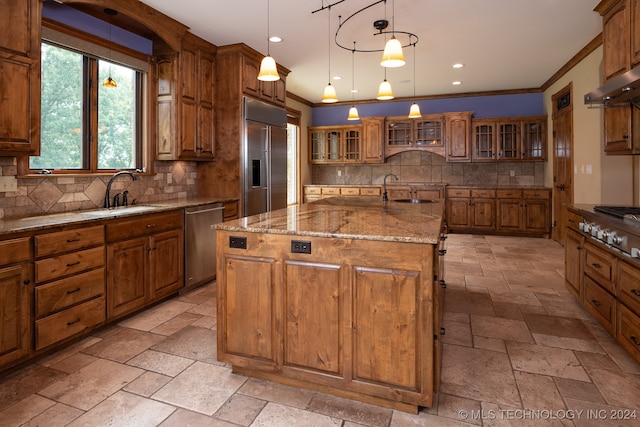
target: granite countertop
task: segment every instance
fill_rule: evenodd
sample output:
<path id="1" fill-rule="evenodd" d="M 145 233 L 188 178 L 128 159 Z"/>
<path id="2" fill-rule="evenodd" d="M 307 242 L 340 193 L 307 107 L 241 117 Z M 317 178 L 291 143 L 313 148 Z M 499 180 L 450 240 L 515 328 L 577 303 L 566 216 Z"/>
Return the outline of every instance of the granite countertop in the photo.
<path id="1" fill-rule="evenodd" d="M 379 197 L 361 197 L 357 198 L 333 197 L 318 201 L 217 224 L 216 228 L 220 230 L 244 232 L 283 234 L 301 236 L 326 237 L 433 244 L 438 244 L 445 204 L 441 201 L 419 204 L 403 203 L 391 201 L 383 203 Z"/>
<path id="2" fill-rule="evenodd" d="M 211 203 L 222 203 L 235 200 L 227 198 L 223 199 L 217 198 L 195 197 L 197 198 L 184 198 L 152 203 L 107 209 L 102 208 L 96 209 L 48 214 L 39 215 L 21 218 L 10 218 L 0 220 L 0 235 L 9 233 L 35 231 L 45 229 L 50 227 L 67 225 L 81 223 L 88 223 L 111 219 L 168 211 L 190 207 L 194 207 Z"/>

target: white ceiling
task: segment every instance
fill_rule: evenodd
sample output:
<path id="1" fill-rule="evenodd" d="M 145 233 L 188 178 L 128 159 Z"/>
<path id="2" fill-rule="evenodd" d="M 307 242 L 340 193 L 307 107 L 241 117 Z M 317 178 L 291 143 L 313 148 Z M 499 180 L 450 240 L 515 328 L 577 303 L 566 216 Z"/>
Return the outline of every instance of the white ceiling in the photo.
<path id="1" fill-rule="evenodd" d="M 374 36 L 373 21 L 386 18 L 390 23 L 395 22 L 395 30 L 417 34 L 419 41 L 415 47 L 416 95 L 421 96 L 504 90 L 537 88 L 542 85 L 588 43 L 601 32 L 602 18 L 593 10 L 600 0 L 388 0 L 368 8 L 345 23 L 340 31 L 340 40 L 351 49 L 355 40 L 357 49 L 383 49 L 385 35 Z M 222 0 L 140 0 L 188 26 L 193 33 L 218 46 L 242 42 L 262 53 L 267 54 L 267 5 L 269 1 L 269 21 L 270 33 L 284 38 L 282 43 L 270 43 L 270 53 L 278 63 L 291 70 L 287 80 L 287 90 L 313 103 L 319 103 L 329 77 L 329 48 L 330 52 L 331 76 L 341 75 L 343 80 L 333 81 L 340 101 L 375 99 L 379 83 L 384 79 L 384 68 L 379 65 L 381 53 L 355 53 L 355 86 L 359 92 L 352 96 L 352 53 L 334 44 L 334 35 L 339 25 L 355 12 L 378 0 Z M 403 49 L 407 63 L 404 67 L 387 69 L 387 77 L 397 98 L 413 96 L 414 50 L 410 47 Z M 457 62 L 465 64 L 465 68 L 454 70 L 451 65 Z M 311 12 L 335 3 L 332 7 L 315 13 Z M 408 38 L 398 35 L 403 44 L 408 44 Z M 463 81 L 460 86 L 452 86 L 454 80 Z"/>

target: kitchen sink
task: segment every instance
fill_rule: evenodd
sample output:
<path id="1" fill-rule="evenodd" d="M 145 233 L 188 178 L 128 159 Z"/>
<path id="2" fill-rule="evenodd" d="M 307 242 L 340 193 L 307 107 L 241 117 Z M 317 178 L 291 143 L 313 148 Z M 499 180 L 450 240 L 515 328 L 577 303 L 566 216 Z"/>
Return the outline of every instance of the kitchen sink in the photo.
<path id="1" fill-rule="evenodd" d="M 428 203 L 435 203 L 439 201 L 435 199 L 415 199 L 411 198 L 413 199 L 399 199 L 391 200 L 392 202 L 403 203 L 419 204 Z"/>
<path id="2" fill-rule="evenodd" d="M 137 205 L 135 206 L 127 206 L 123 207 L 109 208 L 94 210 L 84 211 L 78 212 L 78 214 L 87 216 L 96 217 L 108 217 L 124 215 L 143 212 L 159 210 L 158 206 Z"/>

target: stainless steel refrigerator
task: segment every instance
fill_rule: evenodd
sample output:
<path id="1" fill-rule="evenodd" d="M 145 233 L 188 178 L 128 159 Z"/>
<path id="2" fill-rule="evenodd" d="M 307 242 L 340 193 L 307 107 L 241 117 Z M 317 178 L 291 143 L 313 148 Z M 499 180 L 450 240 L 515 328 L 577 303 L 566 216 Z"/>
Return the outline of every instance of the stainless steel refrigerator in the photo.
<path id="1" fill-rule="evenodd" d="M 243 216 L 248 216 L 287 207 L 287 115 L 285 110 L 245 96 L 244 101 L 244 130 L 242 151 L 243 163 Z"/>

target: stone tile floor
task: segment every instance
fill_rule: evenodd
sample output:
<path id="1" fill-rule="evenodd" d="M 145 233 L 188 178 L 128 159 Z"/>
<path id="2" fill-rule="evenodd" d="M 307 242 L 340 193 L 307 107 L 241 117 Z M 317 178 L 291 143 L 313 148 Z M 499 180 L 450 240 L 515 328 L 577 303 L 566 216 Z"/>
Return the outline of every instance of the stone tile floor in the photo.
<path id="1" fill-rule="evenodd" d="M 99 332 L 20 370 L 0 376 L 0 425 L 5 426 L 336 426 L 500 426 L 511 425 L 640 426 L 640 365 L 633 361 L 565 289 L 563 275 L 563 247 L 548 239 L 460 235 L 449 235 L 446 262 L 447 290 L 444 317 L 442 383 L 434 405 L 413 415 L 313 392 L 239 376 L 216 360 L 215 287 L 213 283 L 166 302 Z"/>

